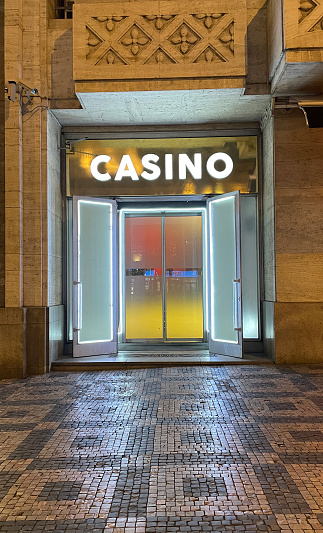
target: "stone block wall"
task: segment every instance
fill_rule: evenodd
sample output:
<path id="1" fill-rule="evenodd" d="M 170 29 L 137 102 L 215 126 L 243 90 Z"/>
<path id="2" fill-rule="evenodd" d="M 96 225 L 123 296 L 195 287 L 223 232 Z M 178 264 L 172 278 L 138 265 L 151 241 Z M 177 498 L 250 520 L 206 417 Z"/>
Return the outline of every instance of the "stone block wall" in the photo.
<path id="1" fill-rule="evenodd" d="M 4 180 L 5 172 L 5 149 L 3 140 L 5 135 L 5 94 L 3 90 L 0 93 L 0 171 L 0 307 L 4 306 L 5 298 L 5 192 L 5 184 Z M 0 0 L 0 86 L 5 88 L 6 80 L 5 82 L 4 61 L 4 0 Z"/>
<path id="2" fill-rule="evenodd" d="M 306 126 L 304 114 L 300 109 L 275 110 L 275 220 L 277 301 L 275 305 L 275 339 L 277 363 L 306 362 L 323 362 L 323 278 L 322 274 L 323 256 L 323 150 L 323 129 L 310 129 Z"/>
<path id="3" fill-rule="evenodd" d="M 62 201 L 60 185 L 60 126 L 48 110 L 48 87 L 47 34 L 48 20 L 47 3 L 40 0 L 31 0 L 27 3 L 20 0 L 13 0 L 6 5 L 5 20 L 5 79 L 17 81 L 16 101 L 5 100 L 5 173 L 0 175 L 5 181 L 2 189 L 0 183 L 0 220 L 5 215 L 5 240 L 3 249 L 0 229 L 0 307 L 0 355 L 0 377 L 22 377 L 49 371 L 51 358 L 61 352 L 64 323 L 62 305 Z M 3 273 L 2 260 L 3 252 L 5 256 L 5 300 L 1 301 L 1 292 Z M 27 96 L 31 88 L 37 88 L 37 95 Z M 4 196 L 5 212 L 1 209 Z M 0 116 L 3 109 L 0 105 Z M 2 162 L 0 151 L 0 167 Z"/>

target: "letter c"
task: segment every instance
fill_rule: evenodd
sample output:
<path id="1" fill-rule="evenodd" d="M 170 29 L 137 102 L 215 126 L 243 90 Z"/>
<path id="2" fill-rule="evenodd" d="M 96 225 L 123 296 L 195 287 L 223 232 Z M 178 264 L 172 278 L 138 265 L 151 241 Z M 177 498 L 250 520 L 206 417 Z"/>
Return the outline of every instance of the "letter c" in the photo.
<path id="1" fill-rule="evenodd" d="M 99 164 L 103 163 L 107 163 L 110 161 L 111 157 L 107 155 L 99 155 L 94 158 L 91 163 L 90 166 L 91 173 L 94 178 L 100 181 L 107 181 L 111 179 L 111 177 L 109 173 L 108 172 L 104 173 L 99 173 L 98 168 Z"/>
<path id="2" fill-rule="evenodd" d="M 233 169 L 233 162 L 232 158 L 228 155 L 222 152 L 218 152 L 210 156 L 206 164 L 207 170 L 210 176 L 217 179 L 223 179 L 229 176 Z M 220 171 L 216 170 L 214 166 L 215 162 L 221 159 L 225 164 L 224 170 Z"/>

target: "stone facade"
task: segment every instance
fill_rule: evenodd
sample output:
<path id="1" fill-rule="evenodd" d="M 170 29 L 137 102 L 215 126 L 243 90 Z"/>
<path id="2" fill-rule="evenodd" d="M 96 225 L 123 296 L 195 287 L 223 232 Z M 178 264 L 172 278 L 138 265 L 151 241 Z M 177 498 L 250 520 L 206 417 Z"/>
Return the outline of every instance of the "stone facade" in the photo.
<path id="1" fill-rule="evenodd" d="M 0 77 L 9 92 L 0 96 L 0 298 L 0 377 L 20 377 L 49 371 L 51 362 L 62 352 L 64 343 L 64 286 L 63 251 L 64 193 L 61 176 L 64 132 L 125 131 L 104 109 L 111 93 L 116 100 L 149 91 L 162 99 L 172 92 L 181 94 L 185 124 L 179 125 L 177 110 L 167 128 L 156 120 L 148 125 L 151 131 L 203 129 L 232 130 L 254 128 L 262 131 L 262 245 L 263 286 L 262 297 L 263 337 L 265 351 L 280 363 L 323 362 L 322 211 L 322 160 L 323 128 L 309 129 L 298 101 L 313 99 L 320 108 L 323 104 L 323 7 L 311 0 L 224 0 L 204 3 L 163 1 L 158 3 L 142 1 L 101 2 L 74 1 L 73 20 L 55 20 L 55 2 L 51 0 L 12 0 L 5 5 L 0 1 L 0 49 L 5 61 L 0 61 Z M 185 104 L 202 91 L 214 91 L 213 105 L 202 116 Z M 142 131 L 146 124 L 140 113 L 129 105 L 130 131 Z"/>

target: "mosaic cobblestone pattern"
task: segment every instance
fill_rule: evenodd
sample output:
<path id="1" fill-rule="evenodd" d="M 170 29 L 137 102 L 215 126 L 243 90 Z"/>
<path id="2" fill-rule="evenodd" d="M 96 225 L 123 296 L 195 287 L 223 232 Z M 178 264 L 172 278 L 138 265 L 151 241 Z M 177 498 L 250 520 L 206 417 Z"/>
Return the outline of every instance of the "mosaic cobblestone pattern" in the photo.
<path id="1" fill-rule="evenodd" d="M 176 367 L 110 372 L 56 373 L 20 381 L 2 381 L 0 385 L 0 532 L 44 531 L 66 532 L 79 531 L 127 533 L 234 532 L 323 532 L 323 367 L 311 366 L 281 367 L 265 366 Z"/>

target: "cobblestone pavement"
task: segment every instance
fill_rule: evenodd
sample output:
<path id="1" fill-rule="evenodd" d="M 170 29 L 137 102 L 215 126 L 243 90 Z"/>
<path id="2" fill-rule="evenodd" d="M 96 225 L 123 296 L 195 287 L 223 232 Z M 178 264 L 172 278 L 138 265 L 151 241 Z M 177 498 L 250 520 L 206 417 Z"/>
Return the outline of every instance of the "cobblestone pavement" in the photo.
<path id="1" fill-rule="evenodd" d="M 49 531 L 64 532 L 81 531 L 123 533 L 219 532 L 323 532 L 323 367 L 311 366 L 280 367 L 264 366 L 174 367 L 125 371 L 69 373 L 58 373 L 21 380 L 0 381 L 0 532 Z"/>

